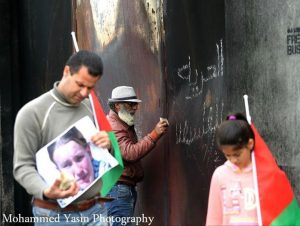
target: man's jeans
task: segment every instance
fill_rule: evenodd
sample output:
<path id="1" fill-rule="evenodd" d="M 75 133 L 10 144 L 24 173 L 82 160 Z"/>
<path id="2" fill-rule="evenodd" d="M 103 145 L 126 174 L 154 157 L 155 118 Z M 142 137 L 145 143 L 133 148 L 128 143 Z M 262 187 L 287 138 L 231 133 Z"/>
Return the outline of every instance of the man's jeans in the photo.
<path id="1" fill-rule="evenodd" d="M 56 211 L 33 206 L 33 214 L 35 218 L 35 226 L 84 226 L 106 226 L 111 225 L 106 221 L 108 220 L 107 216 L 107 212 L 105 206 L 99 203 L 84 211 L 74 212 L 70 212 Z"/>
<path id="2" fill-rule="evenodd" d="M 122 184 L 115 184 L 107 196 L 115 199 L 111 202 L 106 202 L 105 205 L 107 209 L 107 213 L 108 215 L 111 219 L 113 223 L 112 226 L 120 226 L 120 225 L 124 226 L 124 225 L 128 226 L 132 225 L 130 223 L 126 224 L 125 221 L 127 218 L 125 217 L 133 217 L 134 213 L 135 203 L 136 205 L 137 193 L 135 187 Z"/>

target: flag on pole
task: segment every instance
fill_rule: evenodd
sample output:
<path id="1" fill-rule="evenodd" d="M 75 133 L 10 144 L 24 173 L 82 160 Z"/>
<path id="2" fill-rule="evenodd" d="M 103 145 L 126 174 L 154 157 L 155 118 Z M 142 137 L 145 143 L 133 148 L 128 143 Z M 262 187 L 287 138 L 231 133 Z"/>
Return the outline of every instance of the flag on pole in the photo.
<path id="1" fill-rule="evenodd" d="M 300 225 L 300 209 L 298 205 L 297 201 L 294 195 L 292 188 L 286 175 L 278 166 L 268 147 L 252 123 L 250 127 L 254 130 L 255 140 L 254 154 L 256 163 L 257 179 L 261 213 L 262 221 L 262 225 L 265 226 L 271 225 L 272 226 L 293 226 Z"/>
<path id="2" fill-rule="evenodd" d="M 121 154 L 117 140 L 113 131 L 109 123 L 98 99 L 93 89 L 90 94 L 90 99 L 92 106 L 93 109 L 96 126 L 99 130 L 103 130 L 107 132 L 109 136 L 112 146 L 112 150 L 114 158 L 118 161 L 118 165 L 106 172 L 102 177 L 102 185 L 100 193 L 101 193 L 101 196 L 106 196 L 112 187 L 117 181 L 121 175 L 123 171 L 124 167 Z"/>
<path id="3" fill-rule="evenodd" d="M 114 132 L 113 132 L 99 101 L 94 91 L 95 90 L 92 90 L 89 96 L 89 97 L 92 107 L 94 115 L 95 123 L 98 130 L 103 130 L 107 132 L 109 136 L 112 146 L 113 155 L 118 162 L 118 165 L 114 167 L 105 173 L 102 177 L 102 185 L 101 190 L 100 192 L 101 196 L 106 196 L 112 187 L 117 181 L 121 175 L 124 169 L 124 167 L 121 154 L 117 140 L 115 136 Z M 73 42 L 76 52 L 80 51 L 79 50 L 75 34 L 72 30 L 71 34 Z"/>

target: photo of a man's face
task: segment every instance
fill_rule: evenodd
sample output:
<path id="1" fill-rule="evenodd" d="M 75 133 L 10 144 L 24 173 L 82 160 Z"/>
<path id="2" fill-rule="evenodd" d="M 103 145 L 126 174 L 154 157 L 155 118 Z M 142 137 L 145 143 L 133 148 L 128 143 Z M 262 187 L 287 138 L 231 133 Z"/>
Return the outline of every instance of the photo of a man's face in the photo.
<path id="1" fill-rule="evenodd" d="M 79 186 L 81 190 L 84 190 L 88 185 L 94 181 L 95 177 L 94 169 L 92 164 L 93 158 L 91 152 L 90 147 L 86 140 L 80 131 L 75 127 L 73 127 L 68 131 L 61 137 L 48 147 L 48 151 L 50 158 L 55 164 L 57 168 L 61 172 L 65 172 L 72 176 L 74 180 Z"/>
<path id="2" fill-rule="evenodd" d="M 118 164 L 117 160 L 110 154 L 108 150 L 99 147 L 91 142 L 91 137 L 98 132 L 92 121 L 88 117 L 84 117 L 53 140 L 37 152 L 36 156 L 38 172 L 47 184 L 52 185 L 58 178 L 60 181 L 59 189 L 66 190 L 75 182 L 80 189 L 76 195 L 66 198 L 57 200 L 60 206 L 64 207 L 74 201 L 79 201 L 97 196 L 102 186 L 102 176 Z"/>
<path id="3" fill-rule="evenodd" d="M 53 160 L 57 166 L 60 171 L 66 172 L 73 176 L 76 182 L 77 182 L 81 189 L 85 189 L 94 179 L 94 173 L 92 163 L 92 158 L 90 150 L 88 144 L 84 146 L 72 140 L 67 143 L 59 147 L 54 151 L 53 156 Z"/>

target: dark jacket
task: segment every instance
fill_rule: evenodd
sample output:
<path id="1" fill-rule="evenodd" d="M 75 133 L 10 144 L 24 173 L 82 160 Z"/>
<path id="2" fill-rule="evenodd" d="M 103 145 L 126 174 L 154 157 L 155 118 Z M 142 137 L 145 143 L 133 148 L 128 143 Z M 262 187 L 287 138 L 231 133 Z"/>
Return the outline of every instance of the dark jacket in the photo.
<path id="1" fill-rule="evenodd" d="M 134 126 L 129 126 L 119 118 L 119 117 L 114 111 L 110 110 L 109 115 L 108 113 L 107 118 L 111 125 L 112 129 L 115 134 L 118 141 L 125 168 L 124 169 L 123 173 L 119 179 L 120 182 L 128 183 L 134 185 L 138 182 L 142 180 L 144 175 L 142 166 L 140 160 L 146 155 L 154 148 L 155 144 L 157 138 L 151 134 L 154 132 L 143 137 L 139 142 L 134 128 Z"/>

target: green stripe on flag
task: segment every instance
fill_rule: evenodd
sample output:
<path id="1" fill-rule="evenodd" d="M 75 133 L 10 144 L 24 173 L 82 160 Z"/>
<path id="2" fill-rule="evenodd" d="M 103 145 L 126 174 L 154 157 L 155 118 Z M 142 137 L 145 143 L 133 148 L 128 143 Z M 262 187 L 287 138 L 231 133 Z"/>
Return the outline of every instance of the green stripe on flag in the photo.
<path id="1" fill-rule="evenodd" d="M 109 137 L 111 141 L 114 151 L 114 156 L 119 163 L 122 167 L 123 169 L 124 167 L 123 162 L 120 149 L 119 148 L 118 142 L 114 133 L 115 132 L 109 131 L 111 132 L 108 132 Z"/>
<path id="2" fill-rule="evenodd" d="M 118 162 L 119 164 L 110 170 L 105 173 L 102 177 L 102 183 L 103 185 L 100 192 L 102 197 L 107 195 L 107 194 L 111 189 L 113 186 L 117 181 L 121 175 L 123 171 L 124 167 L 121 154 L 117 140 L 115 136 L 114 132 L 108 132 L 109 137 L 114 151 L 113 155 Z"/>
<path id="3" fill-rule="evenodd" d="M 296 198 L 294 196 L 294 198 L 290 204 L 281 212 L 281 214 L 272 221 L 271 226 L 292 226 L 300 225 L 300 209 L 297 202 Z M 276 205 L 276 200 L 274 200 L 274 205 Z M 298 220 L 298 224 L 297 222 Z"/>

